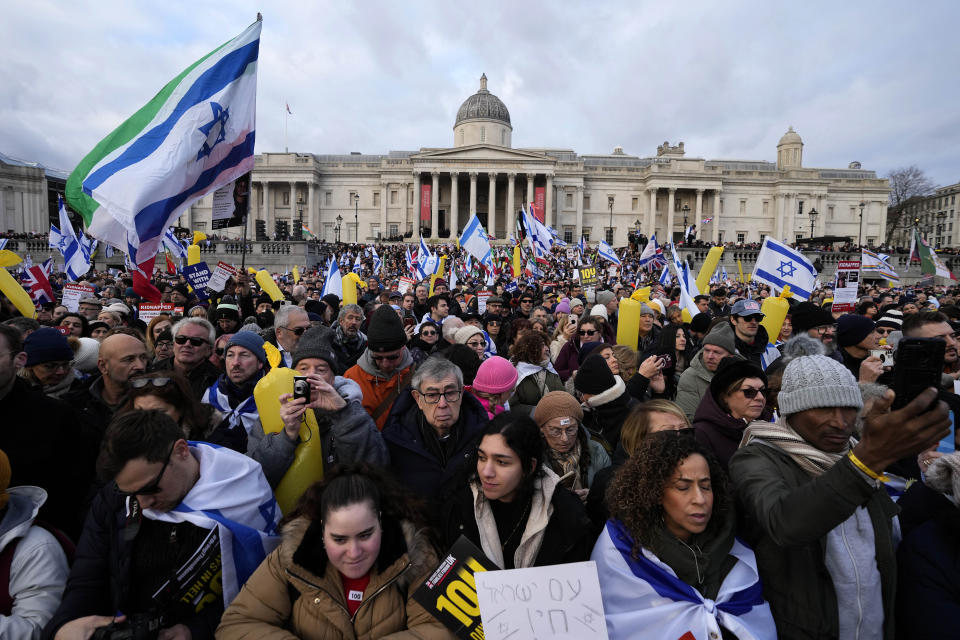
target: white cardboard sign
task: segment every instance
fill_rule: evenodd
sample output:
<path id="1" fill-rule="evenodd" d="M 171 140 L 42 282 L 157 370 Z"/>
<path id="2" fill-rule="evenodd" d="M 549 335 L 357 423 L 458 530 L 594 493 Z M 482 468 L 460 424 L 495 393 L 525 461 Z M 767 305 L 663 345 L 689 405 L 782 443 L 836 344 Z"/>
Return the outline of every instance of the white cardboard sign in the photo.
<path id="1" fill-rule="evenodd" d="M 76 283 L 69 283 L 64 285 L 62 299 L 62 304 L 71 312 L 78 312 L 79 302 L 82 297 L 92 296 L 94 293 L 94 288 L 89 285 Z"/>
<path id="2" fill-rule="evenodd" d="M 218 261 L 218 263 L 206 285 L 208 289 L 218 292 L 223 291 L 226 281 L 237 274 L 237 268 L 222 261 Z"/>
<path id="3" fill-rule="evenodd" d="M 533 568 L 480 572 L 474 574 L 483 625 L 485 640 L 515 640 L 519 638 L 537 638 L 541 640 L 583 640 L 603 640 L 608 638 L 595 562 L 590 561 Z"/>

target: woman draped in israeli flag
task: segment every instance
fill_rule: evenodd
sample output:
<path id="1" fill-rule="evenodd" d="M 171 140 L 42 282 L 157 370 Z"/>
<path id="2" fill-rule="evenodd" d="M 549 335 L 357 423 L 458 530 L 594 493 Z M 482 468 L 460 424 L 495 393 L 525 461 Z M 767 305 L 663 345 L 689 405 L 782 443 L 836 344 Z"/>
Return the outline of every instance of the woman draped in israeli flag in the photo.
<path id="1" fill-rule="evenodd" d="M 680 640 L 776 640 L 777 634 L 769 606 L 764 600 L 753 551 L 734 538 L 734 512 L 723 472 L 714 457 L 690 436 L 671 431 L 653 434 L 617 475 L 608 493 L 612 514 L 593 551 L 592 558 L 597 564 L 607 627 L 610 639 Z"/>

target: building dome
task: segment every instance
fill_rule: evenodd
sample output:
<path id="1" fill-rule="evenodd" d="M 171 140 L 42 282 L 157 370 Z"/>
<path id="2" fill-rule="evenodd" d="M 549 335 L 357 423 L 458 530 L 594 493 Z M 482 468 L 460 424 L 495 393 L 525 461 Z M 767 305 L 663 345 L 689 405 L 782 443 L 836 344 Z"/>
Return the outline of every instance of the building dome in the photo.
<path id="1" fill-rule="evenodd" d="M 777 146 L 788 144 L 794 144 L 798 143 L 802 144 L 802 140 L 800 136 L 794 130 L 792 126 L 790 126 L 785 134 L 781 138 Z"/>
<path id="2" fill-rule="evenodd" d="M 458 111 L 454 128 L 458 126 L 465 121 L 476 119 L 485 119 L 498 121 L 510 125 L 510 117 L 508 109 L 500 99 L 486 89 L 487 79 L 485 74 L 480 78 L 480 90 L 463 102 Z"/>

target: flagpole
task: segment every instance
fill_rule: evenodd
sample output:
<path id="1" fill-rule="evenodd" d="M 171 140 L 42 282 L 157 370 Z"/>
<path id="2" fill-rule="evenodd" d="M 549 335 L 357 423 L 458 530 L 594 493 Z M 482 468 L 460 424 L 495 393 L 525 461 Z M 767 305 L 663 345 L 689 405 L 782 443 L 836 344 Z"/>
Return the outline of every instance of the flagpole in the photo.
<path id="1" fill-rule="evenodd" d="M 284 116 L 285 120 L 284 135 L 284 141 L 285 153 L 289 153 L 288 144 L 288 139 L 287 135 L 288 131 L 288 124 L 289 112 L 287 107 L 287 103 L 285 101 Z"/>

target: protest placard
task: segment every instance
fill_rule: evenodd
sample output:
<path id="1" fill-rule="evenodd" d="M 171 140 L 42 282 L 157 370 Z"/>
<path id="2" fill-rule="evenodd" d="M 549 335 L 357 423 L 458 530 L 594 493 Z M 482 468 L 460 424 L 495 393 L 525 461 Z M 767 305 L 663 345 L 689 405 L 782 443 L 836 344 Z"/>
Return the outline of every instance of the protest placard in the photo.
<path id="1" fill-rule="evenodd" d="M 608 638 L 595 562 L 591 561 L 531 568 L 497 571 L 478 572 L 474 576 L 480 608 L 485 640 L 501 640 L 521 638 L 537 638 L 543 640 L 579 640 L 586 638 L 601 640 Z"/>
<path id="2" fill-rule="evenodd" d="M 207 283 L 207 288 L 212 291 L 221 292 L 224 288 L 228 279 L 236 276 L 237 268 L 229 264 L 219 260 L 218 263 Z"/>
<path id="3" fill-rule="evenodd" d="M 138 318 L 143 321 L 148 322 L 158 315 L 162 313 L 170 315 L 183 315 L 183 307 L 178 307 L 171 303 L 140 303 L 138 311 Z"/>
<path id="4" fill-rule="evenodd" d="M 832 312 L 851 313 L 855 310 L 859 281 L 860 260 L 838 261 L 834 285 L 834 298 L 831 308 Z"/>
<path id="5" fill-rule="evenodd" d="M 207 284 L 210 278 L 210 270 L 205 261 L 201 261 L 192 265 L 188 265 L 181 270 L 182 275 L 187 279 L 193 289 L 194 293 L 200 301 L 204 301 L 208 299 L 208 295 L 206 290 Z"/>
<path id="6" fill-rule="evenodd" d="M 414 593 L 413 598 L 458 637 L 464 640 L 483 640 L 484 636 L 475 583 L 475 576 L 488 571 L 495 571 L 499 568 L 484 555 L 482 551 L 462 535 L 443 558 L 440 564 Z"/>
<path id="7" fill-rule="evenodd" d="M 62 304 L 71 312 L 78 312 L 79 304 L 80 298 L 94 295 L 94 287 L 90 285 L 78 283 L 68 283 L 63 286 Z"/>
<path id="8" fill-rule="evenodd" d="M 477 293 L 478 310 L 478 314 L 483 315 L 486 311 L 486 306 L 488 298 L 492 296 L 492 292 L 488 290 L 482 290 Z"/>
<path id="9" fill-rule="evenodd" d="M 413 279 L 408 277 L 400 277 L 398 280 L 398 291 L 402 294 L 408 292 L 408 291 L 413 292 L 415 283 Z"/>
<path id="10" fill-rule="evenodd" d="M 579 275 L 580 283 L 585 286 L 589 285 L 593 285 L 598 282 L 597 269 L 595 266 L 581 266 L 579 269 Z"/>

